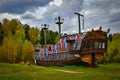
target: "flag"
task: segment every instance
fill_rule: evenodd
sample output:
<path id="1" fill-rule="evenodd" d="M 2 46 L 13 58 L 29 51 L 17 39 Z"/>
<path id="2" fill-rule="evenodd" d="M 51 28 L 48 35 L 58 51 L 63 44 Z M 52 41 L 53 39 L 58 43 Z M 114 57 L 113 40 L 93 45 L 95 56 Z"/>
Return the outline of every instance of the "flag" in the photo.
<path id="1" fill-rule="evenodd" d="M 80 34 L 78 34 L 78 40 L 80 40 Z"/>
<path id="2" fill-rule="evenodd" d="M 44 58 L 45 53 L 45 49 L 43 49 L 42 54 L 42 58 Z"/>
<path id="3" fill-rule="evenodd" d="M 67 48 L 67 42 L 64 42 L 64 48 Z"/>
<path id="4" fill-rule="evenodd" d="M 50 50 L 49 53 L 52 54 L 53 54 L 53 50 Z"/>
<path id="5" fill-rule="evenodd" d="M 65 43 L 67 41 L 67 37 L 65 37 L 64 40 Z"/>
<path id="6" fill-rule="evenodd" d="M 38 58 L 40 58 L 42 53 L 42 49 L 41 48 L 38 54 Z"/>
<path id="7" fill-rule="evenodd" d="M 56 54 L 57 53 L 57 49 L 54 49 L 54 52 L 52 53 Z"/>
<path id="8" fill-rule="evenodd" d="M 75 40 L 77 40 L 77 35 L 75 35 Z"/>
<path id="9" fill-rule="evenodd" d="M 64 43 L 64 38 L 62 38 L 62 43 Z"/>
<path id="10" fill-rule="evenodd" d="M 51 50 L 55 49 L 54 48 L 54 45 L 51 45 Z"/>
<path id="11" fill-rule="evenodd" d="M 62 39 L 61 40 L 60 38 L 59 43 L 62 43 Z"/>
<path id="12" fill-rule="evenodd" d="M 62 49 L 63 45 L 63 43 L 60 43 L 59 46 L 60 49 Z"/>
<path id="13" fill-rule="evenodd" d="M 55 49 L 58 49 L 58 44 L 56 44 L 55 47 Z"/>
<path id="14" fill-rule="evenodd" d="M 46 56 L 47 57 L 48 57 L 49 51 L 47 47 L 45 52 Z"/>
<path id="15" fill-rule="evenodd" d="M 60 44 L 64 42 L 64 39 L 62 37 L 59 41 Z"/>
<path id="16" fill-rule="evenodd" d="M 75 40 L 79 40 L 80 39 L 80 35 L 78 34 L 76 35 L 75 36 Z"/>
<path id="17" fill-rule="evenodd" d="M 54 54 L 56 54 L 58 49 L 58 45 L 56 43 L 54 50 Z"/>

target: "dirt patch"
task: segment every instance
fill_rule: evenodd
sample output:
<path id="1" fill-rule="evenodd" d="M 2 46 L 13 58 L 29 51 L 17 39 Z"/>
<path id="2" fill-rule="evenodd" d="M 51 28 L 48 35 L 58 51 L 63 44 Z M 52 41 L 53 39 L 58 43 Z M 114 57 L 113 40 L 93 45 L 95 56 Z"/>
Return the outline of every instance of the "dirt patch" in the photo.
<path id="1" fill-rule="evenodd" d="M 82 72 L 72 71 L 68 70 L 56 69 L 54 70 L 59 71 L 67 73 L 84 73 Z"/>

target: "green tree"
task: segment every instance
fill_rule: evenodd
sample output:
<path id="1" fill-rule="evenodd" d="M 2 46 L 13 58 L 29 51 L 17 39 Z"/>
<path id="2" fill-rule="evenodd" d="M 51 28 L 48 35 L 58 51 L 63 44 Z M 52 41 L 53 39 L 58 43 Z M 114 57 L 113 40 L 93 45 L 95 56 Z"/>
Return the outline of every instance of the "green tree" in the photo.
<path id="1" fill-rule="evenodd" d="M 17 54 L 17 45 L 18 47 L 16 40 L 15 42 L 15 37 L 14 37 L 10 35 L 9 36 L 4 38 L 3 43 L 1 47 L 1 50 L 2 54 L 1 52 L 2 58 L 1 60 L 5 62 L 15 63 Z"/>
<path id="2" fill-rule="evenodd" d="M 40 35 L 40 44 L 44 45 L 45 44 L 44 41 L 44 32 L 42 28 Z M 47 35 L 48 37 L 48 34 Z"/>
<path id="3" fill-rule="evenodd" d="M 104 62 L 106 63 L 111 62 L 116 62 L 120 63 L 120 46 L 117 45 L 120 44 L 120 33 L 116 33 L 112 35 L 112 41 L 110 40 L 108 40 L 108 47 L 107 51 L 104 56 L 103 61 Z"/>
<path id="4" fill-rule="evenodd" d="M 7 19 L 5 19 L 1 22 L 3 22 L 3 28 L 2 26 L 3 35 L 4 37 L 9 35 L 11 31 L 9 30 L 11 30 L 10 27 L 10 21 Z"/>
<path id="5" fill-rule="evenodd" d="M 30 26 L 27 24 L 23 25 L 25 26 L 25 29 L 26 39 L 30 40 L 29 37 L 29 32 Z"/>
<path id="6" fill-rule="evenodd" d="M 19 21 L 16 19 L 12 19 L 10 22 L 10 27 L 9 25 L 11 33 L 14 35 L 16 31 L 18 24 L 21 24 L 20 21 Z"/>
<path id="7" fill-rule="evenodd" d="M 0 45 L 2 45 L 3 37 L 2 25 L 1 21 L 0 23 Z"/>
<path id="8" fill-rule="evenodd" d="M 32 43 L 30 41 L 26 40 L 25 41 L 23 47 L 22 52 L 24 55 L 23 59 L 24 59 L 25 62 L 32 62 L 34 58 L 34 47 Z"/>
<path id="9" fill-rule="evenodd" d="M 39 41 L 39 29 L 35 28 L 30 28 L 29 31 L 29 38 L 30 40 L 34 45 L 38 43 L 37 42 Z"/>
<path id="10" fill-rule="evenodd" d="M 47 30 L 46 33 L 46 43 L 49 44 L 54 44 L 58 42 L 59 41 L 55 41 L 58 40 L 58 32 L 54 32 L 51 30 Z M 44 32 L 42 28 L 40 35 L 40 44 L 44 45 L 44 38 L 45 40 L 44 36 Z M 56 37 L 57 37 L 57 38 L 56 39 Z"/>
<path id="11" fill-rule="evenodd" d="M 22 39 L 24 42 L 25 39 L 25 35 L 26 37 L 25 32 L 25 30 L 23 25 L 21 24 L 19 24 L 16 29 L 15 34 L 16 38 Z"/>
<path id="12" fill-rule="evenodd" d="M 111 43 L 112 41 L 112 33 L 111 35 L 110 33 L 108 38 Z"/>

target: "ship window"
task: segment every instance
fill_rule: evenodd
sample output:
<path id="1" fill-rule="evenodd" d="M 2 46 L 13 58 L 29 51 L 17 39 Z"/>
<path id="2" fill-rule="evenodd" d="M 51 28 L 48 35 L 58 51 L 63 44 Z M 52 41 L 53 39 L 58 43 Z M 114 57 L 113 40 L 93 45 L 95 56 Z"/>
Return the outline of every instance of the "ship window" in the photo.
<path id="1" fill-rule="evenodd" d="M 105 48 L 105 42 L 102 42 L 102 48 Z"/>
<path id="2" fill-rule="evenodd" d="M 95 42 L 94 47 L 97 48 L 98 48 L 98 42 Z"/>
<path id="3" fill-rule="evenodd" d="M 99 48 L 101 48 L 102 43 L 100 41 L 99 44 Z"/>
<path id="4" fill-rule="evenodd" d="M 90 43 L 90 48 L 94 48 L 94 42 L 92 40 Z"/>
<path id="5" fill-rule="evenodd" d="M 89 47 L 89 42 L 86 42 L 84 48 L 84 49 L 88 49 Z"/>

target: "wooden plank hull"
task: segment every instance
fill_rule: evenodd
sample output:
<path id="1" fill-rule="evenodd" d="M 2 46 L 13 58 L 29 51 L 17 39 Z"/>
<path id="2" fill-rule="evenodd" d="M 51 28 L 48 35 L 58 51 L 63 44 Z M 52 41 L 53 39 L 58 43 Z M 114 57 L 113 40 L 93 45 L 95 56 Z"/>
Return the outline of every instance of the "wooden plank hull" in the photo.
<path id="1" fill-rule="evenodd" d="M 82 61 L 80 58 L 80 56 L 76 56 L 75 54 L 71 53 L 61 53 L 54 55 L 50 55 L 46 58 L 41 59 L 43 58 L 40 59 L 36 59 L 36 63 L 37 65 L 46 66 L 58 66 L 71 65 L 89 65 L 87 63 Z M 78 53 L 78 55 L 79 55 L 79 54 Z"/>
<path id="2" fill-rule="evenodd" d="M 41 60 L 36 60 L 37 64 L 37 65 L 46 66 L 58 66 L 71 65 L 80 65 L 81 62 L 83 62 L 79 59 L 72 59 L 68 60 L 57 60 L 53 61 L 45 60 L 47 61 Z"/>
<path id="3" fill-rule="evenodd" d="M 62 54 L 50 55 L 46 58 L 42 59 L 37 59 L 36 62 L 37 65 L 46 66 L 57 66 L 72 65 L 83 65 L 89 66 L 93 67 L 91 66 L 96 66 L 97 62 L 101 61 L 101 60 L 103 57 L 103 53 L 91 53 L 81 54 L 67 53 L 60 53 Z"/>
<path id="4" fill-rule="evenodd" d="M 81 54 L 80 56 L 82 61 L 88 63 L 90 67 L 91 66 L 96 66 L 97 64 L 97 62 L 101 61 L 104 55 L 103 53 L 88 53 L 86 54 Z"/>

